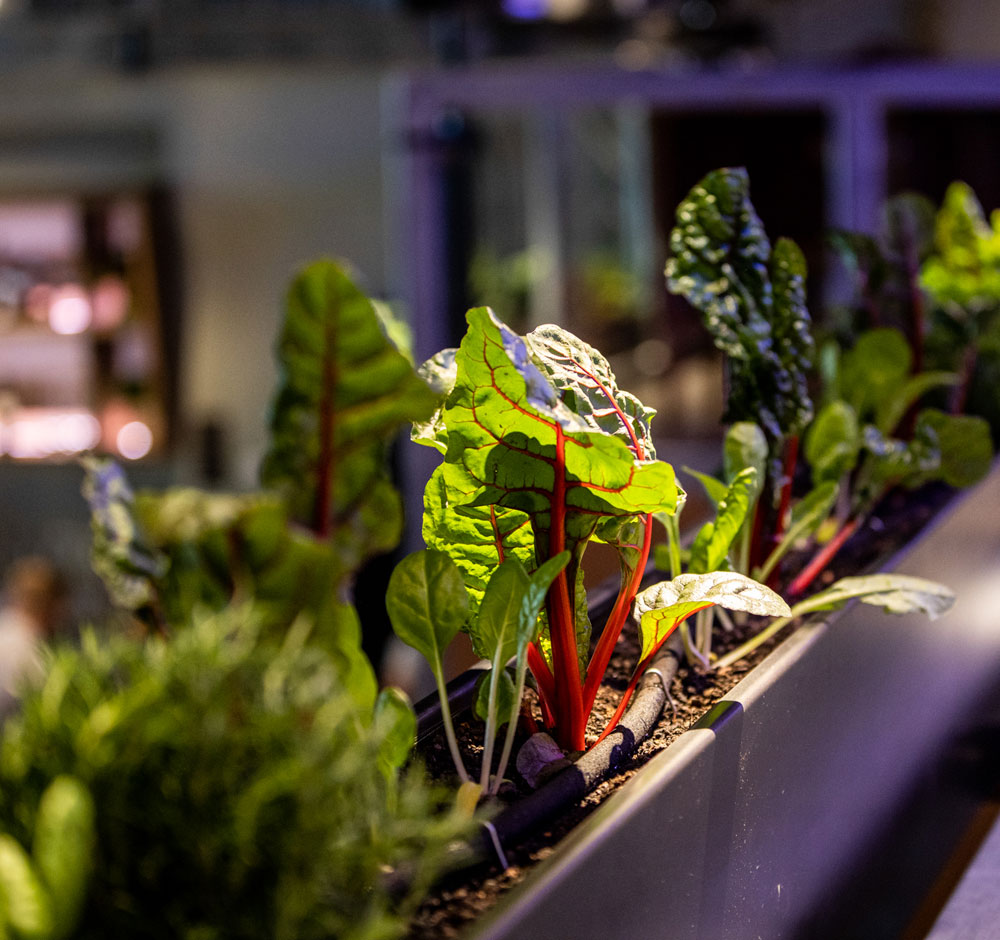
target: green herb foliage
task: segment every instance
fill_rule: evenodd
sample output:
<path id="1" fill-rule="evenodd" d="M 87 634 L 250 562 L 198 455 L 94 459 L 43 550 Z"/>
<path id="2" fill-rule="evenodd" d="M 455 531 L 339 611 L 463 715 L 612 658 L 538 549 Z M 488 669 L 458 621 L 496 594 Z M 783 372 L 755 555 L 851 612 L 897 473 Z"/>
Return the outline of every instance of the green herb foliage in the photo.
<path id="1" fill-rule="evenodd" d="M 79 938 L 135 937 L 292 938 L 388 938 L 402 934 L 407 913 L 426 887 L 459 823 L 438 811 L 439 794 L 424 783 L 419 768 L 399 773 L 413 740 L 412 712 L 385 696 L 373 713 L 344 692 L 337 660 L 311 641 L 314 624 L 304 617 L 279 641 L 261 610 L 240 604 L 183 625 L 170 639 L 102 638 L 87 632 L 79 649 L 61 648 L 52 659 L 46 684 L 24 700 L 22 713 L 8 722 L 0 749 L 0 826 L 21 844 L 34 843 L 34 867 L 53 900 L 75 898 L 73 872 L 88 863 L 86 827 L 61 826 L 64 848 L 42 844 L 60 837 L 46 816 L 45 794 L 70 772 L 92 797 L 96 811 L 93 873 L 82 918 L 72 935 Z"/>

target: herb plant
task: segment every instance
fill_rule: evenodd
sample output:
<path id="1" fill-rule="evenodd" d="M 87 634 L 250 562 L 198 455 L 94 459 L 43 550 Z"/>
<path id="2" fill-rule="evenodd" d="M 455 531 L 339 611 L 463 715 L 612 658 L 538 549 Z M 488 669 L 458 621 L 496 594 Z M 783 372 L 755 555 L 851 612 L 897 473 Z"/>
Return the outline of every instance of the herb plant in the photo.
<path id="1" fill-rule="evenodd" d="M 176 937 L 385 939 L 403 934 L 405 921 L 463 825 L 456 815 L 438 810 L 444 795 L 426 781 L 419 765 L 401 772 L 416 730 L 412 710 L 394 698 L 383 698 L 378 708 L 363 707 L 344 687 L 337 658 L 312 641 L 318 624 L 301 616 L 284 636 L 276 632 L 261 606 L 238 604 L 176 624 L 171 638 L 84 635 L 82 645 L 56 651 L 44 687 L 25 698 L 21 713 L 5 725 L 0 756 L 0 863 L 0 887 L 12 936 L 40 938 Z M 30 860 L 14 853 L 13 842 L 32 847 Z M 54 828 L 52 800 L 67 801 Z"/>

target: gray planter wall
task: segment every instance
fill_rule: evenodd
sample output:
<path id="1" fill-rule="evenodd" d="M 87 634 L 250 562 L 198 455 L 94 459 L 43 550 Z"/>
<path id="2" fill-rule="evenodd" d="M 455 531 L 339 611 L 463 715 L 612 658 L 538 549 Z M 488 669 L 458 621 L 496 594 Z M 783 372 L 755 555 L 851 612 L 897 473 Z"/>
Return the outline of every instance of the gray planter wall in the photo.
<path id="1" fill-rule="evenodd" d="M 829 890 L 856 866 L 900 801 L 986 691 L 1000 678 L 1000 469 L 964 498 L 893 565 L 898 571 L 942 580 L 959 594 L 950 614 L 933 623 L 920 616 L 895 617 L 856 603 L 830 624 L 800 628 L 707 716 L 603 805 L 471 935 L 479 940 L 549 936 L 602 939 L 621 937 L 715 940 L 796 937 Z"/>

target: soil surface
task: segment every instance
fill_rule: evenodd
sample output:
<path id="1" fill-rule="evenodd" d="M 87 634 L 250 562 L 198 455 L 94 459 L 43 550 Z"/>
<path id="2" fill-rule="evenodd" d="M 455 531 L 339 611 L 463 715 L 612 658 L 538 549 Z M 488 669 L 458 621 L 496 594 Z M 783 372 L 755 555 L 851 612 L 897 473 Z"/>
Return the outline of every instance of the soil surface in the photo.
<path id="1" fill-rule="evenodd" d="M 509 866 L 503 870 L 498 862 L 449 876 L 429 895 L 413 919 L 407 940 L 437 940 L 460 937 L 464 928 L 493 905 L 513 887 L 523 881 L 535 864 L 552 854 L 563 837 L 652 758 L 693 725 L 745 675 L 790 634 L 786 630 L 731 667 L 704 675 L 682 666 L 671 684 L 671 701 L 653 732 L 637 749 L 632 759 L 595 788 L 585 799 L 517 846 L 504 846 Z M 813 589 L 820 589 L 843 575 L 863 573 L 880 566 L 902 545 L 915 536 L 951 497 L 950 489 L 932 485 L 920 491 L 915 501 L 912 494 L 894 493 L 844 547 L 831 568 L 823 574 Z M 588 724 L 588 740 L 592 740 L 604 727 L 614 711 L 630 677 L 638 651 L 635 627 L 630 624 L 623 632 Z M 456 729 L 467 758 L 467 767 L 474 779 L 478 776 L 482 733 L 482 724 L 466 715 L 456 719 Z M 430 772 L 442 778 L 455 775 L 443 736 L 435 735 L 420 746 Z M 718 631 L 713 640 L 713 652 L 721 655 L 761 629 L 763 622 L 751 622 L 730 632 Z M 516 778 L 502 798 L 512 801 L 524 785 L 512 768 L 507 774 Z M 790 571 L 798 570 L 795 558 L 788 561 Z"/>

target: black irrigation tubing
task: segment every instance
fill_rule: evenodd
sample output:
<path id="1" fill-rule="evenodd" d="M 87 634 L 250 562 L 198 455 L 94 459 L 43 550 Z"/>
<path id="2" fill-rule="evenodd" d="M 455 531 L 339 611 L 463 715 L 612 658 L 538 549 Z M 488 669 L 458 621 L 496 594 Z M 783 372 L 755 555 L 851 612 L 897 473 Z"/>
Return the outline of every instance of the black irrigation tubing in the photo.
<path id="1" fill-rule="evenodd" d="M 548 823 L 579 802 L 600 783 L 628 761 L 655 726 L 669 697 L 668 690 L 682 658 L 680 639 L 676 633 L 646 671 L 639 683 L 628 710 L 614 730 L 599 744 L 587 751 L 571 765 L 556 773 L 536 790 L 504 809 L 481 827 L 474 837 L 455 846 L 449 854 L 447 869 L 450 875 L 495 859 L 506 868 L 505 849 L 512 849 L 528 834 Z M 447 695 L 453 717 L 470 707 L 474 699 L 476 682 L 487 666 L 483 665 L 468 670 L 447 684 Z M 417 704 L 418 741 L 424 741 L 442 725 L 440 700 L 435 692 Z M 612 607 L 618 590 L 616 578 L 594 589 L 589 599 L 592 620 L 602 624 Z M 644 576 L 644 585 L 656 579 L 654 566 L 650 564 Z M 405 872 L 396 872 L 392 880 L 406 881 Z"/>
<path id="2" fill-rule="evenodd" d="M 506 868 L 505 848 L 512 848 L 525 836 L 552 820 L 581 800 L 602 781 L 611 775 L 631 758 L 639 745 L 654 728 L 668 699 L 668 688 L 678 668 L 681 656 L 678 644 L 669 644 L 652 663 L 639 683 L 631 705 L 616 728 L 599 744 L 587 751 L 570 766 L 558 772 L 538 789 L 505 809 L 482 826 L 476 837 L 456 848 L 448 867 L 453 871 L 496 859 Z"/>

